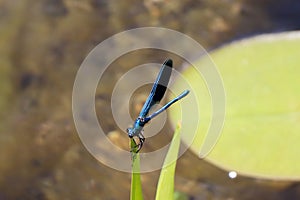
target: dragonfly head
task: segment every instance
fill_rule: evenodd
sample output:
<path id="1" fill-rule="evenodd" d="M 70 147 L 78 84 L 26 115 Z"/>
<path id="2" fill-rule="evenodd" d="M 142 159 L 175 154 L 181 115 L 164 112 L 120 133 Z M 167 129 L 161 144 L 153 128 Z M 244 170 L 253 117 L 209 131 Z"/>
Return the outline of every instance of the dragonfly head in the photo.
<path id="1" fill-rule="evenodd" d="M 126 133 L 127 131 L 128 136 L 131 138 L 135 136 L 140 137 L 138 136 L 142 133 L 144 125 L 149 121 L 147 118 L 144 118 L 138 117 L 135 121 L 133 125 L 133 127 L 127 128 Z"/>
<path id="2" fill-rule="evenodd" d="M 133 137 L 135 134 L 134 128 L 127 128 L 126 131 L 129 137 L 132 138 L 133 138 Z"/>

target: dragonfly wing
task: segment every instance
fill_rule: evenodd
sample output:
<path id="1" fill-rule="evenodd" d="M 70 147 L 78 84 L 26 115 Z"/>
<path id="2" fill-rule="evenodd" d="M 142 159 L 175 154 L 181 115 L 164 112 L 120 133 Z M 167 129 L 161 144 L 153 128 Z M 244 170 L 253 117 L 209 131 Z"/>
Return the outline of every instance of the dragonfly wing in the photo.
<path id="1" fill-rule="evenodd" d="M 170 78 L 172 70 L 173 63 L 171 59 L 167 59 L 162 66 L 157 78 L 152 87 L 152 89 L 140 113 L 140 117 L 146 117 L 148 113 L 152 106 L 160 102 L 164 95 L 166 91 Z"/>

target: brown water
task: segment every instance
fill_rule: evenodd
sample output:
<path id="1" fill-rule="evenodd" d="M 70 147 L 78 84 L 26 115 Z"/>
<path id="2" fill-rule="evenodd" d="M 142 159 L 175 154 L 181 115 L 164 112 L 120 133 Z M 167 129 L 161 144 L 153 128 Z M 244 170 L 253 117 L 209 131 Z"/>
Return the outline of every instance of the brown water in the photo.
<path id="1" fill-rule="evenodd" d="M 127 29 L 145 26 L 160 26 L 178 30 L 191 36 L 207 48 L 210 49 L 237 38 L 257 33 L 299 28 L 299 12 L 295 9 L 300 3 L 284 1 L 242 1 L 235 0 L 213 1 L 206 0 L 200 1 L 187 0 L 172 2 L 168 0 L 151 1 L 81 0 L 38 0 L 0 0 L 0 7 L 0 86 L 1 91 L 0 110 L 0 200 L 13 199 L 128 199 L 130 188 L 130 174 L 122 173 L 98 163 L 84 148 L 77 135 L 72 119 L 71 98 L 73 84 L 77 70 L 88 52 L 99 43 L 111 35 Z M 179 159 L 176 180 L 176 190 L 183 192 L 192 199 L 300 199 L 300 188 L 298 183 L 287 183 L 239 177 L 231 181 L 226 173 L 199 159 L 188 151 Z M 114 83 L 126 70 L 144 61 L 164 61 L 165 54 L 149 50 L 126 55 L 115 61 L 107 71 L 104 77 L 112 83 L 109 87 L 99 87 L 96 96 L 96 107 L 99 111 L 98 116 L 106 132 L 111 132 L 110 137 L 121 146 L 126 147 L 128 140 L 125 134 L 120 134 L 112 118 L 110 107 L 110 96 Z M 159 171 L 143 175 L 142 179 L 145 199 L 153 199 Z M 165 142 L 160 138 L 154 138 L 146 142 L 145 151 L 154 149 Z"/>

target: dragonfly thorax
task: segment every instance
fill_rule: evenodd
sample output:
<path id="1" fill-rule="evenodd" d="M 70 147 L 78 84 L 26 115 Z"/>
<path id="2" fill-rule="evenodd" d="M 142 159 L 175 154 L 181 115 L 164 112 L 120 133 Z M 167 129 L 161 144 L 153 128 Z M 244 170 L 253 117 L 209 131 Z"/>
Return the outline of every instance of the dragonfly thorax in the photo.
<path id="1" fill-rule="evenodd" d="M 138 117 L 135 122 L 135 126 L 136 125 L 143 127 L 145 127 L 143 126 L 151 120 L 148 118 L 142 117 Z"/>

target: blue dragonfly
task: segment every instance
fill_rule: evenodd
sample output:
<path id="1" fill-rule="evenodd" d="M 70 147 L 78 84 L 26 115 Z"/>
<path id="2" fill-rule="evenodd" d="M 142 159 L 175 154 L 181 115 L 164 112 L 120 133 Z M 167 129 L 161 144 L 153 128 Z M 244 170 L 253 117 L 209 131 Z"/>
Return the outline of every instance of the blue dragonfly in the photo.
<path id="1" fill-rule="evenodd" d="M 137 145 L 135 140 L 133 139 L 134 142 L 136 146 L 130 151 L 135 151 L 135 153 L 138 153 L 142 147 L 145 141 L 145 137 L 143 135 L 143 129 L 145 125 L 146 124 L 152 119 L 161 113 L 168 108 L 173 104 L 184 97 L 189 93 L 189 89 L 184 91 L 178 96 L 166 104 L 158 110 L 150 115 L 148 117 L 149 110 L 156 104 L 160 102 L 164 95 L 166 91 L 170 78 L 172 70 L 173 63 L 171 59 L 167 59 L 163 64 L 159 73 L 156 80 L 153 85 L 150 93 L 145 103 L 144 104 L 142 109 L 138 117 L 135 121 L 133 125 L 134 126 L 126 129 L 129 138 L 137 137 L 139 139 L 139 143 Z"/>

